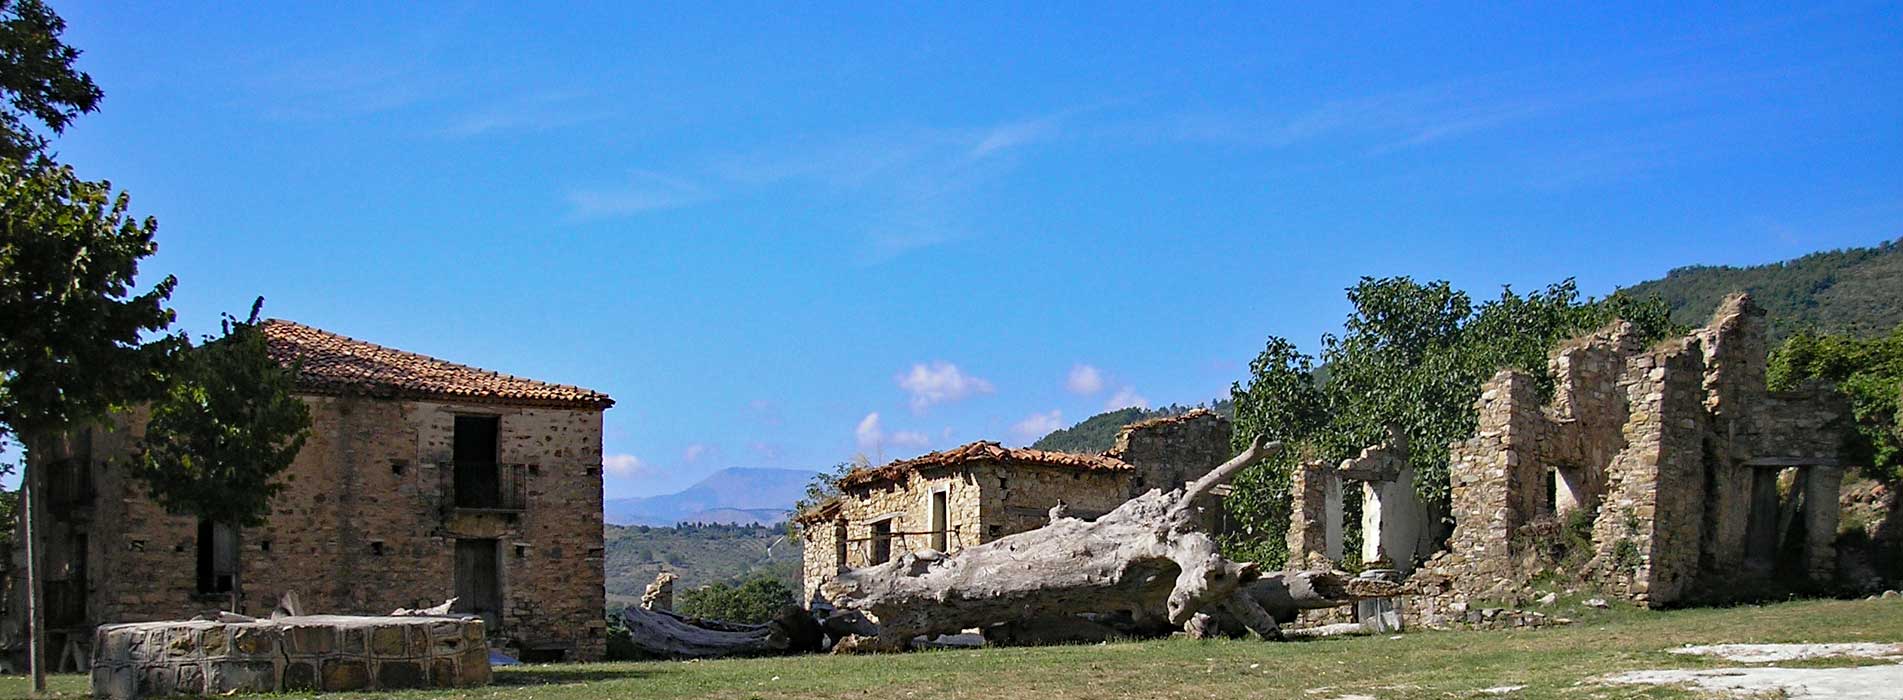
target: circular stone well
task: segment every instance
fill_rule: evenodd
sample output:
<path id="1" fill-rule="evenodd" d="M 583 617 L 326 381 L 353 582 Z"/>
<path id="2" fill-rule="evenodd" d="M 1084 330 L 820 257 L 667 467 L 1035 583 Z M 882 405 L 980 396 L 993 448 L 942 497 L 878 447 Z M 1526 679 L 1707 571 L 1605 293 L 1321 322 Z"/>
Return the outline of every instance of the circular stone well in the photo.
<path id="1" fill-rule="evenodd" d="M 96 633 L 91 683 L 94 697 L 121 700 L 149 696 L 466 687 L 485 685 L 492 679 L 483 625 L 479 618 L 421 616 L 411 617 L 379 617 L 312 615 L 243 622 L 173 621 L 104 625 Z"/>

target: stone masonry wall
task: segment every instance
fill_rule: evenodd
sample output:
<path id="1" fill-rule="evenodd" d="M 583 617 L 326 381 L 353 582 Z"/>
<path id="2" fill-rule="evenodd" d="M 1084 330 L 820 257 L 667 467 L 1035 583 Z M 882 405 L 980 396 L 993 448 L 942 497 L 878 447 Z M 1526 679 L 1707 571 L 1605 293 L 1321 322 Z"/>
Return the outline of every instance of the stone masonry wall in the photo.
<path id="1" fill-rule="evenodd" d="M 527 646 L 570 649 L 572 659 L 599 659 L 605 650 L 600 411 L 306 395 L 313 416 L 312 436 L 281 480 L 284 485 L 265 526 L 241 531 L 240 612 L 267 613 L 285 591 L 295 590 L 311 612 L 381 615 L 397 608 L 431 606 L 455 595 L 455 541 L 465 538 L 498 539 L 503 609 L 497 634 Z M 196 578 L 197 521 L 164 513 L 110 462 L 131 455 L 144 423 L 134 418 L 115 431 L 95 431 L 97 498 L 90 537 L 91 609 L 95 621 L 124 622 L 183 618 L 207 609 L 229 607 L 228 595 L 200 596 Z M 500 462 L 525 465 L 527 503 L 521 514 L 458 513 L 447 502 L 454 419 L 457 414 L 500 415 Z"/>
<path id="2" fill-rule="evenodd" d="M 810 603 L 821 584 L 836 575 L 841 565 L 853 569 L 873 564 L 873 524 L 885 520 L 892 524 L 891 557 L 931 547 L 930 494 L 943 490 L 947 495 L 947 553 L 1048 524 L 1050 509 L 1062 499 L 1077 517 L 1096 517 L 1123 503 L 1128 481 L 1123 474 L 983 461 L 957 467 L 908 472 L 903 483 L 882 483 L 850 488 L 839 498 L 837 515 L 804 525 L 803 600 Z M 837 562 L 837 538 L 842 531 L 846 540 L 845 562 Z"/>
<path id="3" fill-rule="evenodd" d="M 1444 579 L 1459 598 L 1494 596 L 1522 584 L 1535 571 L 1552 565 L 1525 532 L 1556 530 L 1570 510 L 1593 513 L 1591 574 L 1615 592 L 1654 606 L 1715 594 L 1740 582 L 1747 551 L 1777 549 L 1768 542 L 1747 543 L 1747 537 L 1795 541 L 1794 521 L 1804 526 L 1804 569 L 1814 579 L 1828 579 L 1848 408 L 1837 391 L 1815 385 L 1776 395 L 1765 390 L 1764 314 L 1745 295 L 1727 298 L 1707 328 L 1641 349 L 1629 324 L 1620 323 L 1558 348 L 1547 366 L 1555 384 L 1552 402 L 1541 405 L 1532 377 L 1508 370 L 1489 380 L 1475 406 L 1479 424 L 1475 437 L 1451 445 L 1452 512 L 1457 522 L 1447 550 L 1433 558 L 1428 573 Z M 1770 471 L 1795 470 L 1781 491 L 1766 486 Z"/>
<path id="4" fill-rule="evenodd" d="M 182 695 L 228 695 L 237 693 L 334 692 L 482 686 L 492 680 L 481 620 L 440 617 L 377 617 L 303 616 L 245 622 L 184 621 L 106 625 L 97 630 L 91 682 L 94 697 L 113 700 Z"/>

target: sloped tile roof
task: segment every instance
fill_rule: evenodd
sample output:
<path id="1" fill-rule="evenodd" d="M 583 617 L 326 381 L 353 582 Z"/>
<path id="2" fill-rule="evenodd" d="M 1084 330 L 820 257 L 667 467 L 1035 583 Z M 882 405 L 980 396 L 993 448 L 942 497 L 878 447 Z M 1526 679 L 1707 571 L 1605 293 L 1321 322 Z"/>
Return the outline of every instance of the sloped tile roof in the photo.
<path id="1" fill-rule="evenodd" d="M 979 441 L 941 452 L 934 452 L 912 459 L 893 462 L 880 467 L 856 469 L 840 479 L 839 486 L 847 487 L 897 481 L 909 473 L 928 468 L 954 466 L 983 461 L 1006 462 L 1087 471 L 1103 471 L 1112 472 L 1133 470 L 1132 465 L 1117 459 L 1101 455 L 1068 453 L 1022 448 L 1007 448 L 994 441 Z"/>
<path id="2" fill-rule="evenodd" d="M 359 340 L 290 321 L 271 319 L 260 323 L 271 357 L 283 365 L 296 368 L 299 391 L 333 395 L 361 394 L 370 396 L 576 408 L 606 409 L 615 402 L 606 394 L 574 386 L 549 383 L 476 368 Z"/>

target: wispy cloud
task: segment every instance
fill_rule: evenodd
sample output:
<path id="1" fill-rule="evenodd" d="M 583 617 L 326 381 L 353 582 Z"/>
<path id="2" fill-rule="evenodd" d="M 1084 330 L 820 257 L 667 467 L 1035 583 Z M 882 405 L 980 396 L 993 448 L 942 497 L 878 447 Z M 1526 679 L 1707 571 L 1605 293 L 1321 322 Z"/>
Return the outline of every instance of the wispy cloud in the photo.
<path id="1" fill-rule="evenodd" d="M 932 405 L 958 401 L 975 395 L 994 393 L 994 386 L 988 380 L 967 374 L 956 365 L 948 362 L 935 361 L 929 364 L 914 364 L 911 369 L 898 375 L 895 379 L 899 387 L 909 394 L 911 407 L 916 412 L 922 412 Z"/>
<path id="2" fill-rule="evenodd" d="M 1048 412 L 1032 414 L 1014 424 L 1011 429 L 1014 435 L 1020 442 L 1029 443 L 1063 427 L 1062 411 L 1054 409 Z"/>
<path id="3" fill-rule="evenodd" d="M 1105 403 L 1105 410 L 1117 410 L 1132 407 L 1147 409 L 1150 405 L 1148 399 L 1140 394 L 1132 387 L 1124 386 Z"/>
<path id="4" fill-rule="evenodd" d="M 589 95 L 579 92 L 537 92 L 506 97 L 454 116 L 441 132 L 446 136 L 464 138 L 507 132 L 537 132 L 598 121 L 610 117 L 610 112 L 591 105 Z"/>
<path id="5" fill-rule="evenodd" d="M 708 456 L 714 451 L 712 446 L 702 443 L 692 443 L 683 449 L 682 456 L 682 462 L 689 464 L 693 464 Z"/>
<path id="6" fill-rule="evenodd" d="M 832 213 L 852 259 L 860 265 L 876 265 L 918 251 L 974 236 L 971 213 L 979 207 L 983 190 L 1003 179 L 1018 166 L 1018 158 L 1005 157 L 1061 136 L 1073 112 L 1063 112 L 975 127 L 917 127 L 877 130 L 841 136 L 805 137 L 747 152 L 713 153 L 665 166 L 666 176 L 651 168 L 640 172 L 666 181 L 666 186 L 617 186 L 571 193 L 568 199 L 577 220 L 629 216 L 711 200 L 743 198 L 769 190 L 794 188 L 810 196 L 839 197 L 847 203 Z"/>
<path id="7" fill-rule="evenodd" d="M 1068 392 L 1081 396 L 1088 396 L 1096 394 L 1104 388 L 1105 384 L 1101 371 L 1097 368 L 1088 364 L 1076 364 L 1071 369 L 1066 379 L 1065 386 Z"/>
<path id="8" fill-rule="evenodd" d="M 603 460 L 603 468 L 605 473 L 612 477 L 624 479 L 655 476 L 659 473 L 658 469 L 635 455 L 629 454 L 616 454 L 607 456 Z"/>
<path id="9" fill-rule="evenodd" d="M 709 198 L 708 193 L 692 182 L 650 171 L 635 171 L 624 184 L 614 188 L 571 191 L 567 197 L 570 210 L 569 215 L 572 220 L 595 220 L 651 211 L 679 208 L 698 204 Z"/>

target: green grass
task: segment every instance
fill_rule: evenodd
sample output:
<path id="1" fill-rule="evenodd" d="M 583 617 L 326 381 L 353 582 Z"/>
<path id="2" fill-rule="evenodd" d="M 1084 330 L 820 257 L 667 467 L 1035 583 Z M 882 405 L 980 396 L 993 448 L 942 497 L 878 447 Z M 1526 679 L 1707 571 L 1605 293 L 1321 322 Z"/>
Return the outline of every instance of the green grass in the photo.
<path id="1" fill-rule="evenodd" d="M 1086 700 L 1109 697 L 1156 698 L 1299 698 L 1321 700 L 1355 694 L 1387 698 L 1693 698 L 1678 689 L 1595 685 L 1589 680 L 1613 671 L 1721 666 L 1727 662 L 1665 653 L 1678 645 L 1710 643 L 1903 641 L 1903 603 L 1884 601 L 1806 601 L 1759 606 L 1650 613 L 1617 610 L 1572 626 L 1522 631 L 1411 633 L 1396 639 L 1380 636 L 1281 643 L 1171 640 L 1087 646 L 939 651 L 879 656 L 819 656 L 695 662 L 655 662 L 535 666 L 498 670 L 495 686 L 460 691 L 392 693 L 378 697 L 537 700 L 648 698 L 790 699 L 803 698 L 970 698 L 980 700 Z M 87 691 L 83 676 L 58 676 L 51 683 L 57 697 L 76 698 Z M 27 685 L 21 677 L 0 678 L 0 698 L 25 697 Z M 1514 695 L 1486 695 L 1482 689 L 1512 685 L 1528 686 Z"/>

